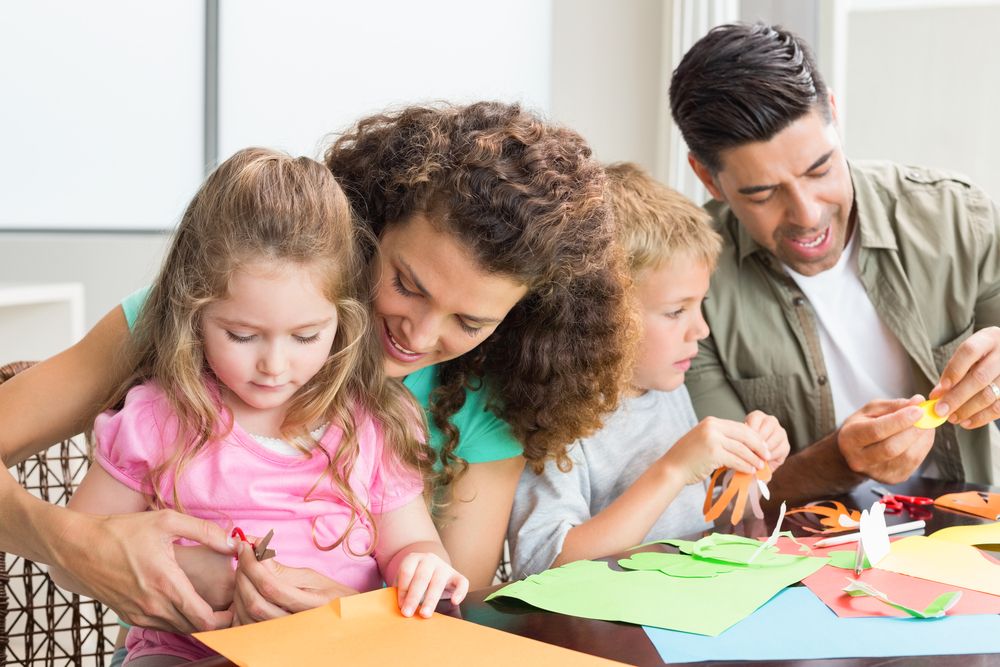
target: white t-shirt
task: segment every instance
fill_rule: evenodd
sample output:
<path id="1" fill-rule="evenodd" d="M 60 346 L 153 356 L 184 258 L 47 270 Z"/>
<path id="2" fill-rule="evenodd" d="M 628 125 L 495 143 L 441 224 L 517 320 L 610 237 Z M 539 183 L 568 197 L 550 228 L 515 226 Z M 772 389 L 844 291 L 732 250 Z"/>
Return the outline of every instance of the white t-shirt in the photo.
<path id="1" fill-rule="evenodd" d="M 836 424 L 838 428 L 847 417 L 872 400 L 906 398 L 914 394 L 914 385 L 909 358 L 897 338 L 882 321 L 871 302 L 859 277 L 858 264 L 858 236 L 855 232 L 835 266 L 814 276 L 804 276 L 785 266 L 785 270 L 807 297 L 816 315 L 821 346 L 834 403 Z"/>

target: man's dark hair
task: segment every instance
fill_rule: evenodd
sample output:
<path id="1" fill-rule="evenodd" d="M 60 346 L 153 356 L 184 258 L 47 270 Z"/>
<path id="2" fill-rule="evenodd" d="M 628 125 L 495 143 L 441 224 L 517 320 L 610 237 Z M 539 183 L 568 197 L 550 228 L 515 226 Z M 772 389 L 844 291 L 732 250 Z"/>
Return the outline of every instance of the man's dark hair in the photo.
<path id="1" fill-rule="evenodd" d="M 692 46 L 672 75 L 669 93 L 672 115 L 693 155 L 714 173 L 721 169 L 720 152 L 751 142 L 767 141 L 816 107 L 827 121 L 831 118 L 827 89 L 808 45 L 796 35 L 778 26 L 736 23 L 716 27 Z"/>

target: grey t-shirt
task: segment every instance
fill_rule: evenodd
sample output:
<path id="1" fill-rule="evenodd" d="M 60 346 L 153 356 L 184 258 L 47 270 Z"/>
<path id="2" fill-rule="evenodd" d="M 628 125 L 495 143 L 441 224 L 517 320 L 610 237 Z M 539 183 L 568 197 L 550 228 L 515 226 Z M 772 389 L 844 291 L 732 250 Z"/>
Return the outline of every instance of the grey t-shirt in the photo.
<path id="1" fill-rule="evenodd" d="M 679 439 L 698 423 L 686 387 L 669 392 L 650 391 L 638 397 L 624 399 L 620 408 L 606 419 L 604 427 L 594 435 L 576 442 L 568 451 L 574 467 L 567 473 L 561 472 L 553 462 L 548 462 L 542 474 L 537 475 L 528 467 L 523 473 L 515 495 L 508 532 L 513 577 L 520 578 L 548 569 L 561 551 L 568 532 L 604 509 L 633 484 L 638 477 Z M 685 486 L 654 524 L 644 541 L 693 534 L 710 527 L 703 517 L 706 482 Z"/>

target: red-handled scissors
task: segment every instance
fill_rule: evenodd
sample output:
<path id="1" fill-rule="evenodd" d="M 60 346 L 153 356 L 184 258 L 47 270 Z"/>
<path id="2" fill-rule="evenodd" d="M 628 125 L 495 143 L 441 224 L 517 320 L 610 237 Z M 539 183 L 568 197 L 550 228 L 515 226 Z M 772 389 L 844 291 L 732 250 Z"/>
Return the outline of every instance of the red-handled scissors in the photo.
<path id="1" fill-rule="evenodd" d="M 881 486 L 873 486 L 871 492 L 881 496 L 880 501 L 885 505 L 887 513 L 894 514 L 899 513 L 905 508 L 914 519 L 925 519 L 930 517 L 931 513 L 929 508 L 934 502 L 931 497 L 911 496 L 893 493 Z"/>

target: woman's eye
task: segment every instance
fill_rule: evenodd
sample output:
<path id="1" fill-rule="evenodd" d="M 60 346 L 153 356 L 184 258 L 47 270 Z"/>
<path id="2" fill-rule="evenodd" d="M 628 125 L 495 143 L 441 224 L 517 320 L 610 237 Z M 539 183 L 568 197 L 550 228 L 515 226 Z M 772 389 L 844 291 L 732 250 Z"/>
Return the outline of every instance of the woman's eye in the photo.
<path id="1" fill-rule="evenodd" d="M 459 319 L 459 323 L 461 328 L 465 333 L 471 337 L 475 337 L 481 332 L 482 328 L 480 327 L 474 327 L 467 324 L 463 320 Z"/>
<path id="2" fill-rule="evenodd" d="M 252 341 L 254 337 L 252 334 L 241 336 L 229 331 L 225 331 L 227 336 L 231 341 L 238 343 L 248 343 Z"/>
<path id="3" fill-rule="evenodd" d="M 393 277 L 392 282 L 393 286 L 396 291 L 403 296 L 416 296 L 417 293 L 407 289 L 403 284 L 398 273 Z"/>

